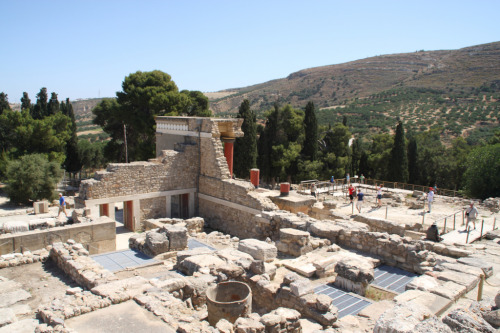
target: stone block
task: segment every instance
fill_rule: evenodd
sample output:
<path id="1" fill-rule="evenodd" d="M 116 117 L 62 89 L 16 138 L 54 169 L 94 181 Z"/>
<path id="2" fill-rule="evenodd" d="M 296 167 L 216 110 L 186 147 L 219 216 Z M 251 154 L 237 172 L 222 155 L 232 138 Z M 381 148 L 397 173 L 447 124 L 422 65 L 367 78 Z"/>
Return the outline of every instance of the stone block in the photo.
<path id="1" fill-rule="evenodd" d="M 295 281 L 290 284 L 290 289 L 292 293 L 293 294 L 298 297 L 300 297 L 307 294 L 311 294 L 314 290 L 314 289 L 309 279 L 301 279 L 296 281 Z"/>
<path id="2" fill-rule="evenodd" d="M 269 244 L 265 242 L 254 239 L 246 239 L 240 241 L 238 246 L 238 250 L 251 255 L 254 259 L 259 260 L 263 260 L 267 262 L 273 261 L 277 256 L 277 249 L 275 245 Z"/>
<path id="3" fill-rule="evenodd" d="M 178 263 L 178 269 L 182 272 L 187 275 L 192 275 L 197 272 L 204 268 L 215 268 L 226 264 L 227 263 L 214 255 L 197 255 L 195 256 L 191 256 L 183 260 L 182 262 Z"/>
<path id="4" fill-rule="evenodd" d="M 299 246 L 303 246 L 308 244 L 310 240 L 310 232 L 295 229 L 287 228 L 283 228 L 285 229 L 280 229 L 280 241 L 286 243 L 293 243 L 299 245 Z"/>
<path id="5" fill-rule="evenodd" d="M 183 250 L 187 248 L 188 238 L 188 230 L 183 222 L 175 225 L 166 225 L 159 231 L 165 232 L 168 239 L 170 243 L 170 251 Z"/>
<path id="6" fill-rule="evenodd" d="M 38 201 L 33 203 L 34 213 L 37 214 L 49 213 L 49 205 L 48 201 Z"/>
<path id="7" fill-rule="evenodd" d="M 445 311 L 453 302 L 453 300 L 432 293 L 416 290 L 409 290 L 395 297 L 394 301 L 399 304 L 403 304 L 403 303 L 416 305 L 417 307 L 424 308 L 431 312 L 434 315 L 439 315 Z"/>
<path id="8" fill-rule="evenodd" d="M 492 264 L 489 263 L 480 258 L 474 257 L 470 256 L 472 257 L 467 257 L 459 258 L 457 261 L 460 263 L 467 265 L 481 268 L 486 276 L 487 277 L 491 277 L 493 274 L 493 268 Z"/>
<path id="9" fill-rule="evenodd" d="M 9 234 L 3 234 L 5 235 L 0 235 L 0 255 L 6 254 L 10 253 L 14 251 L 14 238 Z"/>
<path id="10" fill-rule="evenodd" d="M 481 277 L 465 273 L 448 270 L 439 272 L 439 271 L 432 272 L 439 280 L 446 281 L 450 281 L 465 286 L 467 291 L 468 292 L 476 287 Z"/>
<path id="11" fill-rule="evenodd" d="M 373 332 L 376 333 L 384 333 L 388 332 L 395 333 L 409 333 L 414 331 L 416 325 L 417 325 L 423 320 L 431 316 L 430 311 L 425 307 L 419 306 L 415 304 L 397 304 L 397 305 L 381 314 L 376 323 Z"/>
<path id="12" fill-rule="evenodd" d="M 164 253 L 169 251 L 169 241 L 167 237 L 164 233 L 160 233 L 156 231 L 148 231 L 146 234 L 145 245 L 149 250 L 152 255 L 155 256 L 159 254 Z"/>
<path id="13" fill-rule="evenodd" d="M 92 223 L 92 238 L 93 242 L 101 241 L 104 240 L 108 240 L 116 238 L 116 222 L 108 217 L 100 217 L 98 221 Z"/>

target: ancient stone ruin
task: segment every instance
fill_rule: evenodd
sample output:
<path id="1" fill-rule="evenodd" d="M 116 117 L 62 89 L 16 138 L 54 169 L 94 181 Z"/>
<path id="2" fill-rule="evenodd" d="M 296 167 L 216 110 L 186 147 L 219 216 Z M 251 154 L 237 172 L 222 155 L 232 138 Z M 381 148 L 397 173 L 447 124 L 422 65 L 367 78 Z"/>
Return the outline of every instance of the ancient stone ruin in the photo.
<path id="1" fill-rule="evenodd" d="M 462 332 L 492 332 L 500 326 L 500 295 L 496 287 L 488 287 L 483 281 L 497 281 L 495 268 L 500 267 L 498 231 L 488 233 L 490 240 L 472 244 L 433 242 L 424 239 L 426 214 L 417 215 L 418 219 L 380 218 L 369 213 L 351 214 L 344 195 L 327 192 L 324 200 L 317 200 L 308 195 L 261 188 L 250 182 L 232 178 L 233 139 L 242 136 L 240 119 L 157 117 L 157 157 L 149 161 L 124 164 L 110 164 L 106 170 L 97 172 L 95 179 L 83 181 L 75 201 L 75 219 L 81 222 L 70 226 L 60 238 L 43 244 L 37 251 L 20 251 L 0 257 L 0 268 L 11 269 L 27 264 L 51 261 L 78 286 L 68 286 L 64 294 L 45 301 L 30 313 L 41 321 L 28 323 L 38 332 L 76 332 L 82 320 L 89 326 L 98 321 L 92 315 L 103 317 L 108 309 L 126 319 L 138 313 L 149 318 L 143 325 L 150 323 L 172 332 Z M 77 225 L 83 225 L 98 245 L 104 233 L 101 224 L 114 221 L 116 204 L 123 204 L 124 227 L 136 232 L 129 240 L 129 248 L 154 259 L 152 264 L 112 271 L 97 263 L 93 253 L 114 251 L 103 242 L 101 248 L 87 245 L 84 234 L 70 231 Z M 28 290 L 19 291 L 17 298 L 5 292 L 14 282 L 0 276 L 0 300 L 0 311 L 32 297 Z M 390 206 L 420 207 L 412 194 L 391 193 L 383 196 Z M 20 310 L 0 312 L 0 331 L 24 320 Z M 479 301 L 469 300 L 484 290 L 486 295 Z"/>

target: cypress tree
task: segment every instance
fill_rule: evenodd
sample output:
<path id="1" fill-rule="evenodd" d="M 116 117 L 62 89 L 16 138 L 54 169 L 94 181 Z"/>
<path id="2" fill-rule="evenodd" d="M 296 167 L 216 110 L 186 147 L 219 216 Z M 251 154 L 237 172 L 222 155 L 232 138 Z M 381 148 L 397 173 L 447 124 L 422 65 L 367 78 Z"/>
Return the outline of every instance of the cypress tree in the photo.
<path id="1" fill-rule="evenodd" d="M 60 109 L 60 103 L 59 103 L 57 94 L 55 92 L 51 92 L 51 97 L 47 105 L 47 111 L 46 115 L 48 116 L 56 114 Z"/>
<path id="2" fill-rule="evenodd" d="M 66 145 L 66 158 L 64 162 L 64 166 L 65 170 L 71 173 L 75 173 L 81 170 L 82 166 L 82 163 L 78 147 L 77 128 L 74 114 L 71 102 L 68 97 L 65 104 L 63 101 L 61 104 L 61 112 L 71 118 L 71 136 Z"/>
<path id="3" fill-rule="evenodd" d="M 4 110 L 10 110 L 10 106 L 8 100 L 8 95 L 2 92 L 0 94 L 0 114 L 2 114 Z"/>
<path id="4" fill-rule="evenodd" d="M 31 106 L 31 101 L 29 97 L 27 92 L 23 92 L 23 97 L 21 99 L 21 110 L 30 110 Z"/>
<path id="5" fill-rule="evenodd" d="M 307 103 L 305 110 L 304 126 L 305 128 L 305 137 L 304 144 L 302 150 L 302 155 L 307 159 L 314 162 L 317 158 L 318 152 L 318 136 L 317 119 L 316 119 L 314 103 L 311 101 Z"/>
<path id="6" fill-rule="evenodd" d="M 392 181 L 401 182 L 408 182 L 408 158 L 405 143 L 403 123 L 399 120 L 396 130 L 393 147 L 391 151 L 391 154 L 389 166 L 389 174 Z"/>
<path id="7" fill-rule="evenodd" d="M 47 114 L 48 100 L 47 90 L 44 86 L 37 95 L 37 99 L 36 103 L 30 113 L 33 119 L 40 119 L 44 118 Z"/>
<path id="8" fill-rule="evenodd" d="M 408 163 L 409 179 L 409 183 L 414 184 L 415 184 L 420 181 L 419 180 L 419 175 L 417 162 L 418 160 L 418 154 L 417 143 L 416 138 L 412 137 L 409 142 L 408 147 Z"/>
<path id="9" fill-rule="evenodd" d="M 243 118 L 242 129 L 244 136 L 235 140 L 234 155 L 234 171 L 235 175 L 241 178 L 248 178 L 250 175 L 250 169 L 256 167 L 257 157 L 257 137 L 256 116 L 254 112 L 250 110 L 250 104 L 248 99 L 245 99 L 240 106 L 237 118 Z"/>

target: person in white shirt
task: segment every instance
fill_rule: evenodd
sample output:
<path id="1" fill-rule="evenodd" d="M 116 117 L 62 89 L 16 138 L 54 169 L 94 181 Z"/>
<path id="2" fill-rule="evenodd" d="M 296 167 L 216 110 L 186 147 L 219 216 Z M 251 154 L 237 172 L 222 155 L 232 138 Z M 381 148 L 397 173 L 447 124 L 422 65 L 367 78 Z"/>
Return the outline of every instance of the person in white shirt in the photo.
<path id="1" fill-rule="evenodd" d="M 469 207 L 466 209 L 467 223 L 467 227 L 468 227 L 470 222 L 472 222 L 474 225 L 474 229 L 476 229 L 476 224 L 475 222 L 478 215 L 478 211 L 476 207 L 474 206 L 474 202 L 471 202 Z"/>
<path id="2" fill-rule="evenodd" d="M 428 213 L 431 213 L 431 209 L 434 196 L 434 191 L 432 187 L 428 189 L 430 190 L 429 191 L 427 195 L 428 205 Z"/>

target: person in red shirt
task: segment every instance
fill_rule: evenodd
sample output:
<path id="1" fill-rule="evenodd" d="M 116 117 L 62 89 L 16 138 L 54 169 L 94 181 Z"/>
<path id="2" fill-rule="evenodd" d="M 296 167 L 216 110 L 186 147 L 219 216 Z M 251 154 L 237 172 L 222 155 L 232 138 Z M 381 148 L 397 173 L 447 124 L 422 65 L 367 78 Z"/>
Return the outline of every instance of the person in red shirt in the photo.
<path id="1" fill-rule="evenodd" d="M 350 201 L 352 204 L 354 197 L 355 189 L 352 184 L 351 184 L 348 189 Z"/>

